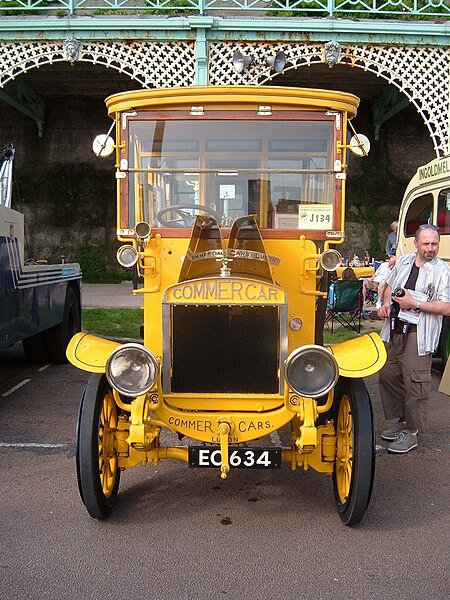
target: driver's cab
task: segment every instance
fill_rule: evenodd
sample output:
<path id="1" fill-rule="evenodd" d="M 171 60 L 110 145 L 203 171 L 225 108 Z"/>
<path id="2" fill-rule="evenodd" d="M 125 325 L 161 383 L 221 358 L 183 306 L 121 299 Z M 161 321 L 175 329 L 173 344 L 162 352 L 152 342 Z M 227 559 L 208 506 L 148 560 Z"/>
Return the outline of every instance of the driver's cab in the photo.
<path id="1" fill-rule="evenodd" d="M 213 252 L 223 252 L 224 262 L 218 258 L 217 271 L 233 277 L 242 266 L 235 256 L 236 250 L 242 250 L 242 223 L 248 222 L 248 234 L 263 240 L 263 257 L 270 262 L 271 278 L 287 292 L 294 324 L 289 346 L 320 340 L 323 324 L 316 317 L 317 300 L 326 298 L 328 279 L 319 268 L 321 254 L 344 241 L 346 159 L 348 147 L 365 154 L 366 149 L 358 135 L 356 150 L 347 140 L 347 125 L 356 112 L 360 100 L 353 95 L 336 91 L 257 86 L 208 86 L 187 88 L 142 90 L 117 94 L 106 99 L 109 114 L 115 122 L 116 173 L 118 185 L 118 239 L 130 244 L 120 255 L 125 258 L 131 244 L 139 254 L 138 273 L 144 278 L 144 315 L 153 315 L 146 327 L 144 341 L 161 335 L 155 316 L 167 288 L 180 280 L 180 273 L 185 257 L 190 254 L 190 241 L 198 215 L 208 220 L 211 236 L 217 237 Z M 340 257 L 327 254 L 333 263 L 328 271 L 336 267 Z M 198 255 L 195 260 L 210 260 L 211 256 Z M 234 236 L 235 224 L 241 233 L 239 239 Z M 208 234 L 203 226 L 202 245 Z"/>
<path id="2" fill-rule="evenodd" d="M 120 94 L 110 97 L 107 102 L 111 116 L 121 115 L 117 139 L 120 150 L 117 176 L 120 182 L 119 223 L 119 237 L 126 239 L 139 221 L 146 221 L 152 228 L 175 229 L 174 237 L 187 237 L 197 215 L 203 213 L 214 217 L 221 228 L 230 228 L 236 219 L 251 214 L 255 215 L 264 237 L 298 237 L 300 231 L 315 239 L 342 241 L 343 224 L 346 120 L 340 112 L 327 109 L 334 104 L 323 91 L 323 98 L 295 98 L 288 88 L 239 87 L 172 89 L 172 97 L 168 96 L 167 90 L 157 90 Z M 348 94 L 335 92 L 351 118 L 356 111 L 357 99 Z M 124 110 L 127 102 L 131 110 Z"/>

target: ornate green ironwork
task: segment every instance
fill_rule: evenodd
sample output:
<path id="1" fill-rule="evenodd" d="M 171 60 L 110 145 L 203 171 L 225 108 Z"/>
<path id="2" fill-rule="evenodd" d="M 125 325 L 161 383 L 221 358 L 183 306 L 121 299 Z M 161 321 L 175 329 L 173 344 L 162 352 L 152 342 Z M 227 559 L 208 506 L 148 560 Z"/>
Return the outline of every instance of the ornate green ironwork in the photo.
<path id="1" fill-rule="evenodd" d="M 129 14 L 168 15 L 205 14 L 242 15 L 248 12 L 257 12 L 262 16 L 297 17 L 295 16 L 350 18 L 368 18 L 433 19 L 450 17 L 450 5 L 448 0 L 300 0 L 50 0 L 0 0 L 0 13 L 12 15 L 34 15 L 38 13 L 50 13 L 61 17 L 72 14 L 110 15 Z"/>
<path id="2" fill-rule="evenodd" d="M 19 81 L 14 96 L 4 91 L 0 90 L 0 99 L 36 122 L 38 129 L 38 135 L 40 139 L 43 135 L 45 102 L 43 100 L 29 85 L 22 81 Z"/>

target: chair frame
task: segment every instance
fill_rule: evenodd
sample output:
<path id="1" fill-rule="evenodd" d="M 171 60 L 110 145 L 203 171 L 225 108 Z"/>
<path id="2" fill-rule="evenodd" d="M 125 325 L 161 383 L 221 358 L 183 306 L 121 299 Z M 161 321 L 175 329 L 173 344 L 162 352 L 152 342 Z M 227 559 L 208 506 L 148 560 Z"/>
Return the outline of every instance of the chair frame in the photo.
<path id="1" fill-rule="evenodd" d="M 342 328 L 348 328 L 359 334 L 361 331 L 361 322 L 363 314 L 363 280 L 351 281 L 346 281 L 338 280 L 334 282 L 334 287 L 332 297 L 332 305 L 328 304 L 326 315 L 325 322 L 329 327 L 331 323 L 331 334 Z M 354 288 L 354 293 L 351 298 L 351 302 L 345 302 L 341 296 L 341 292 L 345 291 Z M 338 293 L 335 292 L 339 289 Z"/>

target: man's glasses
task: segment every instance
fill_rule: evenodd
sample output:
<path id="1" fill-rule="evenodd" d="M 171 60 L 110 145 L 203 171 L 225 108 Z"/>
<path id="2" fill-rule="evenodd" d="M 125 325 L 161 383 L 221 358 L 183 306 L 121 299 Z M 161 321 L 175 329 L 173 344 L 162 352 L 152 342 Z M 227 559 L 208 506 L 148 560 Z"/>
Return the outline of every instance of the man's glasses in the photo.
<path id="1" fill-rule="evenodd" d="M 420 225 L 419 228 L 421 230 L 431 229 L 435 231 L 439 231 L 439 227 L 435 225 L 425 223 Z"/>

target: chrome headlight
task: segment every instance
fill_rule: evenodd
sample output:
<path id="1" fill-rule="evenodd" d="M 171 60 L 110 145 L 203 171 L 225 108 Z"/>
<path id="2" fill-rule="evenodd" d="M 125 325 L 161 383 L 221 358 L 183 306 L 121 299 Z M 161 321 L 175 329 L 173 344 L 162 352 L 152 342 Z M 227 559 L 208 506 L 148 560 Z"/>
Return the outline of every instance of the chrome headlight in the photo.
<path id="1" fill-rule="evenodd" d="M 145 393 L 151 389 L 154 385 L 158 376 L 159 364 L 155 357 L 148 349 L 141 345 L 136 343 L 129 343 L 121 346 L 114 350 L 109 357 L 106 366 L 106 377 L 111 386 L 120 393 L 128 397 L 135 397 Z"/>
<path id="2" fill-rule="evenodd" d="M 122 245 L 117 251 L 116 257 L 120 265 L 124 267 L 129 268 L 135 265 L 138 259 L 138 254 L 136 249 L 131 245 Z"/>
<path id="3" fill-rule="evenodd" d="M 286 364 L 285 378 L 290 388 L 303 397 L 317 398 L 327 394 L 332 389 L 336 383 L 339 375 L 339 370 L 336 360 L 333 355 L 322 346 L 313 345 L 309 345 L 298 348 L 291 353 L 287 359 Z"/>
<path id="4" fill-rule="evenodd" d="M 320 257 L 320 263 L 323 269 L 327 271 L 334 271 L 341 265 L 342 261 L 342 257 L 339 252 L 333 249 L 329 249 L 323 253 Z"/>

